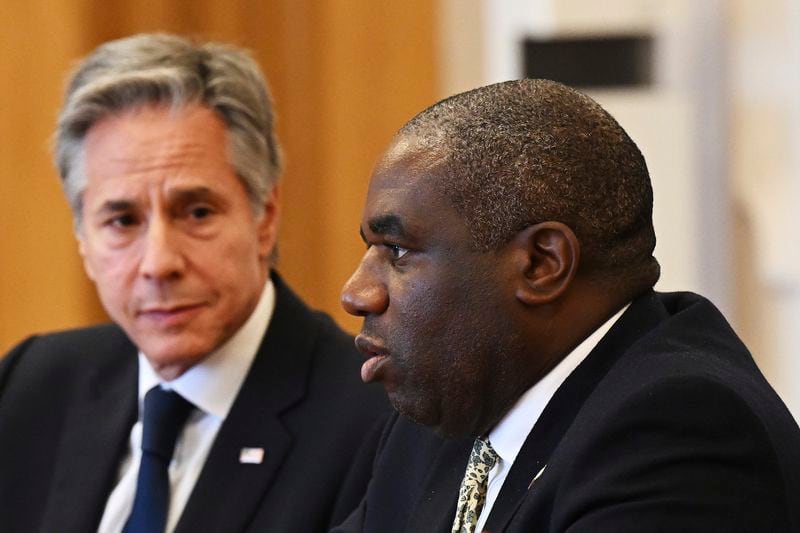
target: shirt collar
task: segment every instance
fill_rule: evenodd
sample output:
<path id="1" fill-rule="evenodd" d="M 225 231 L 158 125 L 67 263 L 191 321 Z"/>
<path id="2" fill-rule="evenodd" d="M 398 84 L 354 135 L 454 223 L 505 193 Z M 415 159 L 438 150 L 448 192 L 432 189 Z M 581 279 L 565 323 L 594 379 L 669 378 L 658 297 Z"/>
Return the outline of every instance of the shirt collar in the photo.
<path id="1" fill-rule="evenodd" d="M 154 370 L 143 353 L 139 352 L 139 397 L 140 413 L 145 393 L 160 382 L 165 388 L 171 388 L 202 411 L 222 419 L 226 417 L 233 403 L 255 357 L 273 313 L 275 304 L 275 288 L 271 279 L 267 279 L 257 306 L 242 327 L 228 340 L 200 362 L 190 368 L 177 378 L 169 382 L 163 382 Z"/>
<path id="2" fill-rule="evenodd" d="M 546 375 L 523 394 L 512 408 L 501 420 L 489 434 L 489 440 L 493 448 L 504 462 L 513 463 L 529 434 L 548 403 L 561 385 L 578 365 L 584 360 L 628 307 L 630 303 L 621 309 L 605 322 L 575 348 Z"/>

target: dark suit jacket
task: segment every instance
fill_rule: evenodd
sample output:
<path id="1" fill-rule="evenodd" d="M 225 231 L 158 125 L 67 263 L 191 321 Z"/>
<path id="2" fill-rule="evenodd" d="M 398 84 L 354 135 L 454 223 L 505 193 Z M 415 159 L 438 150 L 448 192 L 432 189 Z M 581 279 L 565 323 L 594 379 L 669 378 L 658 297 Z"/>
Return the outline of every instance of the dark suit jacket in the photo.
<path id="1" fill-rule="evenodd" d="M 707 300 L 689 293 L 662 295 L 650 292 L 635 301 L 586 359 L 560 387 L 534 427 L 512 467 L 487 521 L 487 532 L 568 532 L 572 533 L 681 532 L 800 532 L 800 430 L 723 317 Z M 384 432 L 365 501 L 337 532 L 449 532 L 454 517 L 458 490 L 473 439 L 443 440 L 427 429 L 396 416 Z"/>
<path id="2" fill-rule="evenodd" d="M 382 427 L 389 409 L 382 389 L 364 386 L 359 379 L 360 358 L 351 341 L 327 315 L 311 312 L 276 276 L 276 306 L 269 328 L 251 369 L 220 431 L 176 529 L 178 533 L 263 531 L 293 533 L 325 531 L 333 521 L 340 521 L 359 503 L 367 483 L 373 451 L 359 448 L 374 427 Z M 86 533 L 97 529 L 107 498 L 116 481 L 119 466 L 137 411 L 137 350 L 118 327 L 109 325 L 27 339 L 7 355 L 0 368 L 0 529 L 5 533 Z M 241 447 L 263 447 L 266 452 L 263 464 L 239 464 Z"/>

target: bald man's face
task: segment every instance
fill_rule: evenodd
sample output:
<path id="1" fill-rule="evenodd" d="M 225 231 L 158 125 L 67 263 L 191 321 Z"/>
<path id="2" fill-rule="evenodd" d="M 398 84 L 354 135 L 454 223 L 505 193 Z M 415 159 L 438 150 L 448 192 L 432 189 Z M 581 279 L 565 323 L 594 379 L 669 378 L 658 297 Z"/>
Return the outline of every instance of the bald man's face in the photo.
<path id="1" fill-rule="evenodd" d="M 465 221 L 435 189 L 430 168 L 436 157 L 401 138 L 389 150 L 373 174 L 360 229 L 368 248 L 358 268 L 344 288 L 342 298 L 347 311 L 365 319 L 356 343 L 368 358 L 362 369 L 363 381 L 378 381 L 383 384 L 394 407 L 404 415 L 449 435 L 478 434 L 489 430 L 514 400 L 506 397 L 509 380 L 507 359 L 519 351 L 509 308 L 516 305 L 512 288 L 505 282 L 510 266 L 505 250 L 482 252 L 474 249 Z"/>

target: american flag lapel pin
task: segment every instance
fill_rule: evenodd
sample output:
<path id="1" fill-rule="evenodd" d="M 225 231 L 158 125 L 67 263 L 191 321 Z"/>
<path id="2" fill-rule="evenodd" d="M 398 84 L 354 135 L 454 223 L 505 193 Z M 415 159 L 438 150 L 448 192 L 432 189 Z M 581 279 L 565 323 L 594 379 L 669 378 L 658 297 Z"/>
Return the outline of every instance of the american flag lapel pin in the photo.
<path id="1" fill-rule="evenodd" d="M 263 448 L 251 447 L 245 447 L 240 450 L 239 461 L 242 464 L 260 464 L 264 461 L 265 451 Z"/>

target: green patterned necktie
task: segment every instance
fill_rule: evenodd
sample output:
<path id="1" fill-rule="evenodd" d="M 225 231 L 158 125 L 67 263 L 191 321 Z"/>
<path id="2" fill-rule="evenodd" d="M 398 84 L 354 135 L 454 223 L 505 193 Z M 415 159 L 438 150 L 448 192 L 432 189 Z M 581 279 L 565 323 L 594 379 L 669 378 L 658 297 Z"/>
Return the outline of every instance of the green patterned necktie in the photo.
<path id="1" fill-rule="evenodd" d="M 477 521 L 486 500 L 488 474 L 498 460 L 498 455 L 488 442 L 478 438 L 475 442 L 467 465 L 466 472 L 459 491 L 457 510 L 451 533 L 474 533 Z"/>

